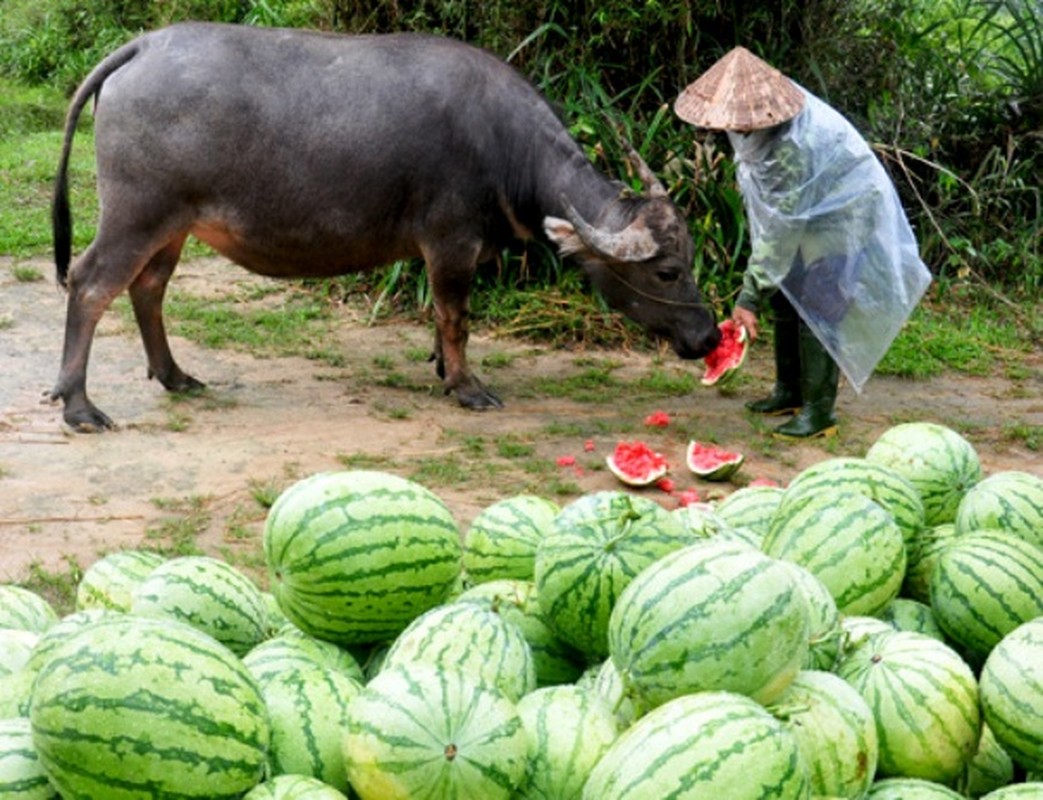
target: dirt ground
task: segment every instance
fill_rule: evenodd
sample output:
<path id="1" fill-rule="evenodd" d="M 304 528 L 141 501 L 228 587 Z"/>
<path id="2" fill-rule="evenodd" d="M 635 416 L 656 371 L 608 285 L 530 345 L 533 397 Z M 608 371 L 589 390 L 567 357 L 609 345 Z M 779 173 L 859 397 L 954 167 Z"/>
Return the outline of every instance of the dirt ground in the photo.
<path id="1" fill-rule="evenodd" d="M 1028 379 L 980 378 L 953 375 L 922 381 L 875 377 L 860 397 L 844 386 L 838 406 L 843 435 L 836 441 L 793 444 L 774 442 L 764 426 L 744 413 L 741 405 L 771 382 L 770 349 L 762 342 L 754 347 L 737 390 L 728 393 L 699 388 L 685 397 L 663 397 L 638 406 L 550 397 L 538 390 L 539 379 L 573 376 L 587 359 L 611 359 L 621 381 L 636 380 L 653 369 L 701 372 L 701 364 L 685 363 L 669 354 L 554 350 L 474 332 L 469 353 L 480 374 L 502 395 L 506 409 L 480 413 L 466 411 L 441 392 L 430 364 L 402 355 L 430 345 L 430 327 L 413 321 L 367 326 L 362 312 L 345 305 L 334 333 L 344 363 L 337 366 L 297 357 L 258 358 L 247 352 L 206 349 L 178 337 L 171 340 L 179 364 L 210 387 L 204 396 L 172 402 L 157 383 L 148 381 L 138 333 L 110 312 L 95 341 L 87 383 L 92 399 L 120 425 L 119 430 L 97 435 L 72 434 L 63 427 L 60 408 L 42 398 L 57 376 L 64 325 L 64 295 L 56 288 L 48 263 L 34 263 L 46 279 L 28 282 L 15 279 L 11 259 L 0 259 L 0 581 L 22 580 L 33 564 L 53 571 L 73 561 L 83 567 L 108 550 L 144 544 L 177 505 L 195 501 L 207 511 L 197 541 L 210 552 L 238 551 L 241 562 L 257 564 L 264 513 L 254 497 L 259 487 L 282 487 L 315 471 L 345 468 L 362 456 L 408 475 L 418 459 L 471 463 L 490 451 L 474 444 L 508 439 L 530 444 L 533 455 L 516 463 L 500 458 L 487 477 L 431 487 L 448 503 L 463 529 L 480 509 L 501 497 L 507 487 L 539 491 L 544 480 L 567 487 L 553 498 L 563 504 L 578 492 L 623 488 L 601 465 L 619 438 L 643 438 L 667 454 L 678 489 L 696 487 L 702 494 L 732 490 L 736 486 L 695 482 L 682 465 L 686 439 L 701 436 L 748 455 L 738 483 L 762 476 L 785 482 L 806 465 L 833 455 L 860 455 L 889 425 L 917 418 L 955 426 L 975 444 L 986 472 L 1018 468 L 1043 475 L 1043 456 L 1007 433 L 1013 426 L 1043 426 L 1043 355 L 1028 356 Z M 181 265 L 174 281 L 178 290 L 212 296 L 261 280 L 219 260 L 202 259 Z M 392 361 L 406 384 L 374 380 L 375 365 Z M 664 430 L 642 428 L 643 414 L 668 411 L 674 422 Z M 479 366 L 485 355 L 510 354 L 508 366 L 494 370 Z M 651 488 L 643 491 L 674 508 L 677 498 Z M 557 466 L 562 455 L 576 457 L 576 466 Z M 532 460 L 545 462 L 547 469 L 533 477 Z"/>

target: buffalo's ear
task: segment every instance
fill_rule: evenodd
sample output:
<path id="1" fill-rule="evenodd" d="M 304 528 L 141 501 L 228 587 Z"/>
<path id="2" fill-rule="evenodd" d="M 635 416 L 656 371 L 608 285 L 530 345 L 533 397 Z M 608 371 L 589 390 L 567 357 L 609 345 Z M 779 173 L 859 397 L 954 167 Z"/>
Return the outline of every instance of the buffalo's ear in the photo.
<path id="1" fill-rule="evenodd" d="M 543 221 L 543 228 L 548 238 L 558 246 L 561 255 L 565 256 L 577 253 L 585 249 L 585 245 L 572 223 L 567 220 L 551 216 L 547 216 Z"/>

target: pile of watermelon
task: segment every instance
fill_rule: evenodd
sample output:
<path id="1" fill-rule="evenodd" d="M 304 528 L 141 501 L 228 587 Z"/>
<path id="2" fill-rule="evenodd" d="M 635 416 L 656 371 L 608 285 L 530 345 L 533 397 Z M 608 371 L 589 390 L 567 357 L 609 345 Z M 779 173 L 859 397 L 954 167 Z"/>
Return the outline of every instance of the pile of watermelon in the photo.
<path id="1" fill-rule="evenodd" d="M 485 508 L 462 531 L 441 498 L 416 483 L 387 473 L 359 470 L 315 474 L 287 488 L 268 512 L 263 540 L 268 577 L 264 590 L 237 568 L 210 556 L 163 557 L 142 551 L 114 551 L 84 572 L 74 613 L 60 618 L 43 598 L 18 586 L 0 586 L 0 798 L 272 800 L 530 798 L 589 800 L 687 798 L 1043 798 L 1043 477 L 1019 470 L 983 475 L 974 447 L 954 430 L 930 423 L 907 423 L 887 430 L 861 457 L 832 457 L 801 471 L 787 487 L 748 486 L 714 503 L 669 510 L 639 493 L 605 490 L 560 506 L 535 494 L 510 497 Z"/>

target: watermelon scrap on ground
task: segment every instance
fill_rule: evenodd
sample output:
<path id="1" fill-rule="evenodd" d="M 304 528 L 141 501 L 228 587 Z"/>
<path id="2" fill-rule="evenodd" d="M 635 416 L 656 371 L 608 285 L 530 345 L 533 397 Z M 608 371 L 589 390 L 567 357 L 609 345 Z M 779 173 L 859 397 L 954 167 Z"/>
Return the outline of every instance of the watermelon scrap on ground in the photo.
<path id="1" fill-rule="evenodd" d="M 644 418 L 644 425 L 651 427 L 665 427 L 669 425 L 671 421 L 670 415 L 666 412 L 658 410 Z"/>
<path id="2" fill-rule="evenodd" d="M 746 459 L 742 454 L 692 440 L 689 444 L 686 451 L 686 464 L 693 473 L 706 480 L 715 481 L 722 481 L 730 479 L 738 470 Z"/>
<path id="3" fill-rule="evenodd" d="M 655 483 L 668 472 L 668 463 L 663 455 L 653 450 L 643 441 L 620 441 L 611 455 L 605 458 L 611 472 L 622 482 L 631 486 L 645 486 Z"/>

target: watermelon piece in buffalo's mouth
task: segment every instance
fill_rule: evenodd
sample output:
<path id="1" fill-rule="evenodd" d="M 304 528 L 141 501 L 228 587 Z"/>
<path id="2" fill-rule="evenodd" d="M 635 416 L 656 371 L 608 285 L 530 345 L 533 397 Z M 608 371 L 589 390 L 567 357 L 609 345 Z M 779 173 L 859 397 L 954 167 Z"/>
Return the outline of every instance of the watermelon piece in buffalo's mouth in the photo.
<path id="1" fill-rule="evenodd" d="M 719 327 L 721 338 L 718 346 L 704 358 L 705 370 L 701 380 L 702 385 L 711 386 L 724 382 L 734 374 L 743 364 L 750 341 L 745 327 L 730 319 L 722 322 Z"/>

